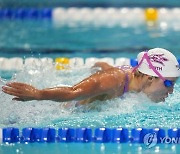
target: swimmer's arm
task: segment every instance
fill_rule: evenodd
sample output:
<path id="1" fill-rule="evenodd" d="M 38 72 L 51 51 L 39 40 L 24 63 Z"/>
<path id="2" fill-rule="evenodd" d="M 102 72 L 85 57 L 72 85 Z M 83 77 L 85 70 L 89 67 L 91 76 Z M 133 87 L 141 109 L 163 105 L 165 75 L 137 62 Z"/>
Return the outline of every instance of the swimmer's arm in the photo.
<path id="1" fill-rule="evenodd" d="M 117 88 L 118 84 L 118 79 L 119 79 L 116 74 L 112 73 L 111 69 L 103 72 L 97 73 L 87 78 L 81 82 L 77 84 L 72 87 L 61 87 L 46 89 L 40 90 L 40 95 L 39 100 L 52 100 L 56 101 L 61 102 L 76 100 L 82 100 L 90 98 L 96 96 L 104 94 L 108 94 L 111 93 L 114 88 Z"/>
<path id="2" fill-rule="evenodd" d="M 93 67 L 100 67 L 102 71 L 103 70 L 106 70 L 114 67 L 105 62 L 96 62 Z"/>
<path id="3" fill-rule="evenodd" d="M 118 72 L 115 72 L 114 69 L 109 69 L 109 70 L 98 72 L 80 82 L 72 87 L 63 87 L 51 88 L 40 90 L 30 85 L 23 83 L 14 82 L 6 84 L 6 86 L 2 87 L 3 92 L 8 94 L 14 96 L 13 100 L 21 101 L 40 100 L 49 100 L 61 102 L 76 100 L 82 100 L 96 96 L 103 94 L 107 94 L 111 93 L 114 89 L 115 88 L 117 88 L 119 81 L 121 75 L 118 75 Z"/>

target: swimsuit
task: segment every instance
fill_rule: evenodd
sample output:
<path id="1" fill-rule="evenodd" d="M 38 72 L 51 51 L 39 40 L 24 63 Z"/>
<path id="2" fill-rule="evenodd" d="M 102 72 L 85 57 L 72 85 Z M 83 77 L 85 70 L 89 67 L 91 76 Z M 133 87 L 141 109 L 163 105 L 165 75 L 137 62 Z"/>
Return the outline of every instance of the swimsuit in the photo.
<path id="1" fill-rule="evenodd" d="M 125 83 L 124 87 L 123 94 L 127 92 L 128 92 L 129 81 L 128 74 L 129 73 L 124 72 L 126 73 L 125 76 L 126 74 L 125 79 Z"/>
<path id="2" fill-rule="evenodd" d="M 128 92 L 129 80 L 128 73 L 124 70 L 127 70 L 133 68 L 127 65 L 123 65 L 121 66 L 117 66 L 117 68 L 118 68 L 124 72 L 125 74 L 125 83 L 124 87 L 123 94 L 127 92 Z"/>

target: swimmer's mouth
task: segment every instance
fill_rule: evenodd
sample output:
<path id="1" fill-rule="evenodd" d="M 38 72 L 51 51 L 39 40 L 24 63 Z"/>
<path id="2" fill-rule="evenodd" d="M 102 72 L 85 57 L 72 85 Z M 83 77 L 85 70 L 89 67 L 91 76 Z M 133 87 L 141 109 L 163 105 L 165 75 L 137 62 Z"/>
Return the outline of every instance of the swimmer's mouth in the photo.
<path id="1" fill-rule="evenodd" d="M 169 95 L 167 95 L 163 97 L 162 99 L 163 103 L 165 100 L 168 96 Z"/>
<path id="2" fill-rule="evenodd" d="M 169 96 L 167 95 L 163 98 L 167 98 Z"/>

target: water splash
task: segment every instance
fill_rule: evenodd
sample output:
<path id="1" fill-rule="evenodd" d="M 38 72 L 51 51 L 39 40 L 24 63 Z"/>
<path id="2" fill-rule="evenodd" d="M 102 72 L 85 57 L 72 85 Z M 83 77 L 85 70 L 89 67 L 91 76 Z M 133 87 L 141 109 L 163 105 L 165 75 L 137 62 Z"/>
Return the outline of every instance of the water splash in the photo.
<path id="1" fill-rule="evenodd" d="M 156 104 L 152 102 L 142 93 L 128 93 L 124 95 L 124 98 L 116 98 L 111 100 L 103 101 L 96 101 L 90 104 L 83 106 L 75 107 L 75 101 L 69 102 L 60 103 L 51 101 L 38 101 L 20 102 L 12 101 L 12 96 L 7 95 L 0 91 L 0 127 L 9 127 L 9 126 L 22 128 L 31 126 L 36 127 L 41 127 L 48 126 L 57 128 L 60 127 L 120 127 L 118 126 L 127 127 L 179 127 L 180 109 L 179 101 L 180 97 L 179 95 L 180 91 L 180 82 L 175 87 L 174 95 L 173 93 L 166 101 L 162 103 Z M 49 65 L 45 66 L 36 64 L 33 66 L 26 66 L 22 71 L 15 74 L 14 75 L 12 80 L 31 84 L 39 88 L 43 88 L 61 86 L 61 85 L 70 86 L 75 84 L 98 70 L 96 68 L 92 69 L 85 67 L 58 71 L 54 69 L 54 65 Z M 2 79 L 0 81 L 0 86 L 3 86 L 7 81 Z M 68 105 L 70 107 L 64 107 Z"/>

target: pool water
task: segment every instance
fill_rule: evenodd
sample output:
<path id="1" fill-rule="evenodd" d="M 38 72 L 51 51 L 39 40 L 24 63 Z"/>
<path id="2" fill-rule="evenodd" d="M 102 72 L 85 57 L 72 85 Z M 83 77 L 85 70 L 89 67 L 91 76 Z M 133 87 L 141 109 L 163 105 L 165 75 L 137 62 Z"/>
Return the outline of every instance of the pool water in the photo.
<path id="1" fill-rule="evenodd" d="M 77 26 L 59 26 L 55 24 L 50 20 L 2 20 L 0 26 L 1 33 L 0 38 L 0 57 L 20 57 L 24 58 L 31 57 L 49 57 L 53 58 L 58 57 L 80 57 L 84 58 L 91 57 L 108 57 L 115 58 L 119 57 L 136 58 L 137 53 L 142 50 L 157 47 L 167 48 L 180 58 L 179 52 L 180 48 L 179 43 L 180 37 L 178 28 L 173 28 L 161 29 L 158 24 L 150 28 L 146 25 L 134 26 L 129 25 L 125 27 L 121 26 L 107 27 L 109 26 L 85 26 L 81 25 Z M 56 128 L 65 127 L 89 127 L 93 128 L 100 127 L 125 127 L 127 128 L 142 127 L 150 128 L 155 127 L 160 127 L 165 129 L 179 127 L 180 123 L 180 106 L 179 102 L 180 98 L 180 80 L 175 86 L 174 93 L 164 102 L 156 104 L 152 102 L 142 93 L 127 93 L 124 98 L 118 98 L 102 102 L 98 101 L 86 106 L 75 107 L 75 101 L 62 103 L 50 101 L 41 101 L 19 102 L 12 101 L 12 96 L 6 95 L 0 91 L 0 102 L 1 106 L 0 113 L 0 128 L 7 127 L 16 127 L 20 128 L 29 127 L 52 127 Z M 12 144 L 8 145 L 4 144 L 0 146 L 0 153 L 29 153 L 34 150 L 34 153 L 47 152 L 59 153 L 89 153 L 135 153 L 133 152 L 144 153 L 156 152 L 163 153 L 175 153 L 180 150 L 178 145 L 159 145 L 151 149 L 147 149 L 142 145 L 118 144 L 96 144 L 92 143 L 82 144 L 74 143 L 64 144 L 60 143 L 48 144 L 36 144 Z M 43 88 L 67 85 L 65 86 L 74 85 L 98 70 L 87 67 L 75 68 L 68 70 L 56 71 L 52 65 L 41 66 L 34 64 L 34 66 L 25 67 L 22 71 L 9 71 L 1 70 L 0 73 L 1 78 L 0 85 L 4 85 L 6 82 L 13 81 L 23 82 L 34 85 L 38 88 Z M 67 103 L 71 104 L 69 108 L 64 107 Z"/>
<path id="2" fill-rule="evenodd" d="M 32 143 L 30 144 L 17 144 L 5 145 L 1 146 L 0 151 L 0 153 L 13 153 L 11 154 L 19 153 L 23 153 L 28 154 L 32 153 L 32 150 L 34 154 L 43 153 L 64 154 L 65 153 L 70 154 L 68 153 L 75 154 L 81 153 L 94 154 L 107 154 L 112 153 L 110 154 L 123 153 L 127 153 L 131 154 L 136 153 L 140 154 L 143 153 L 160 153 L 167 154 L 171 153 L 172 154 L 176 154 L 180 150 L 180 146 L 176 145 L 160 144 L 155 147 L 149 149 L 144 146 L 146 145 L 136 144 L 120 144 L 108 143 L 104 144 L 90 143 L 51 143 L 45 144 L 47 143 L 42 144 L 36 143 Z"/>
<path id="3" fill-rule="evenodd" d="M 145 23 L 138 25 L 132 26 L 132 23 L 126 23 L 126 26 L 120 25 L 112 26 L 80 25 L 56 25 L 53 21 L 49 20 L 2 20 L 0 26 L 1 31 L 0 40 L 0 56 L 6 57 L 15 56 L 33 56 L 31 55 L 42 56 L 50 56 L 59 55 L 88 57 L 91 56 L 97 56 L 120 57 L 125 56 L 129 58 L 135 58 L 137 53 L 142 50 L 157 47 L 161 47 L 166 48 L 173 52 L 178 57 L 180 46 L 178 42 L 180 38 L 179 33 L 180 29 L 178 29 L 180 22 L 178 19 L 174 24 L 173 22 L 167 27 L 165 29 L 161 28 L 160 23 L 158 23 L 153 26 L 148 27 Z"/>

